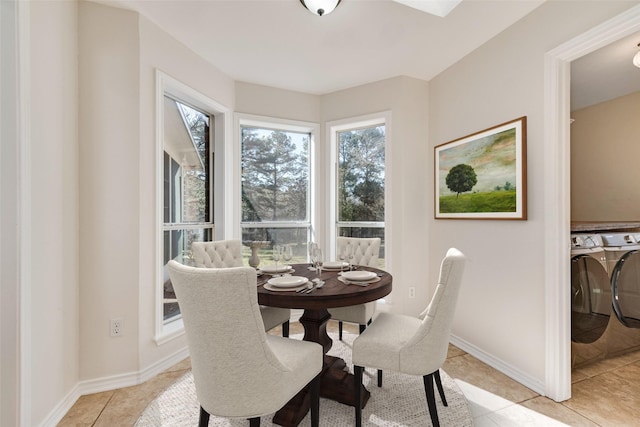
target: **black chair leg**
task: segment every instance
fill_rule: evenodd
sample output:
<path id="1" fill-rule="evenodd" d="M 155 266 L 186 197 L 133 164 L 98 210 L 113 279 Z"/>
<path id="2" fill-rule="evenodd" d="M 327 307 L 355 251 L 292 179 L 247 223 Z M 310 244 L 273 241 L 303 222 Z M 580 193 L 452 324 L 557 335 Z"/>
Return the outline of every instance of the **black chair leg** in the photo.
<path id="1" fill-rule="evenodd" d="M 341 340 L 342 342 L 343 334 L 343 322 L 341 321 L 338 322 L 339 336 L 339 340 Z"/>
<path id="2" fill-rule="evenodd" d="M 289 336 L 290 325 L 290 321 L 287 321 L 282 324 L 282 336 L 286 338 L 290 337 Z"/>
<path id="3" fill-rule="evenodd" d="M 360 326 L 359 324 L 359 333 L 361 334 L 366 329 L 366 325 L 361 324 Z"/>
<path id="4" fill-rule="evenodd" d="M 250 418 L 250 427 L 260 427 L 260 417 L 253 417 L 255 418 Z"/>
<path id="5" fill-rule="evenodd" d="M 319 410 L 320 388 L 320 374 L 312 380 L 311 385 L 311 427 L 319 427 Z"/>
<path id="6" fill-rule="evenodd" d="M 378 369 L 377 372 L 377 385 L 378 387 L 382 387 L 382 383 L 383 371 L 380 369 Z"/>
<path id="7" fill-rule="evenodd" d="M 439 421 L 436 406 L 434 390 L 433 384 L 434 382 L 434 373 L 423 376 L 424 387 L 426 394 L 428 408 L 430 415 L 433 427 L 439 427 Z"/>
<path id="8" fill-rule="evenodd" d="M 199 427 L 207 427 L 209 423 L 210 414 L 203 409 L 201 405 L 200 408 Z"/>
<path id="9" fill-rule="evenodd" d="M 367 326 L 371 324 L 372 323 L 372 319 L 369 319 L 368 323 L 367 321 Z"/>
<path id="10" fill-rule="evenodd" d="M 362 423 L 362 408 L 360 403 L 361 401 L 361 391 L 362 385 L 363 367 L 354 365 L 354 377 L 355 399 L 355 427 L 361 427 Z"/>
<path id="11" fill-rule="evenodd" d="M 441 380 L 441 378 L 439 370 L 438 370 L 436 371 L 435 371 L 433 375 L 434 375 L 435 382 L 439 392 L 444 407 L 448 406 L 445 395 Z"/>

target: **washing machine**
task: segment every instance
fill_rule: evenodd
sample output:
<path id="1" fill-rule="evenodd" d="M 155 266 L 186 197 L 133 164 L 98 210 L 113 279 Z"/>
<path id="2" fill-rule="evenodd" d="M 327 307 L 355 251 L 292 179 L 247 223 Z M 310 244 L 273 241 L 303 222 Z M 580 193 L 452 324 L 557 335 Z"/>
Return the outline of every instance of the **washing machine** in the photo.
<path id="1" fill-rule="evenodd" d="M 571 335 L 572 343 L 584 344 L 579 348 L 598 342 L 605 333 L 611 314 L 611 292 L 605 252 L 600 234 L 571 234 Z M 596 357 L 591 349 L 587 351 L 588 355 L 580 356 L 581 351 L 576 350 L 575 359 L 579 361 L 588 358 Z"/>
<path id="2" fill-rule="evenodd" d="M 620 323 L 626 327 L 636 329 L 640 328 L 640 233 L 614 233 L 602 235 L 607 262 L 610 274 L 613 310 Z"/>
<path id="3" fill-rule="evenodd" d="M 640 349 L 640 233 L 599 233 L 599 238 L 582 236 L 576 242 L 588 240 L 587 245 L 582 244 L 582 251 L 577 247 L 573 248 L 574 242 L 572 237 L 572 293 L 576 295 L 572 304 L 572 367 L 581 367 L 603 359 L 609 358 Z M 599 242 L 589 252 L 594 260 L 587 259 L 584 248 L 592 242 Z M 577 288 L 586 294 L 588 289 L 590 299 L 583 303 L 578 297 Z M 603 272 L 606 272 L 608 287 L 601 284 L 604 279 Z M 575 270 L 577 275 L 580 279 L 574 279 Z M 602 258 L 601 249 L 604 253 L 604 262 Z"/>

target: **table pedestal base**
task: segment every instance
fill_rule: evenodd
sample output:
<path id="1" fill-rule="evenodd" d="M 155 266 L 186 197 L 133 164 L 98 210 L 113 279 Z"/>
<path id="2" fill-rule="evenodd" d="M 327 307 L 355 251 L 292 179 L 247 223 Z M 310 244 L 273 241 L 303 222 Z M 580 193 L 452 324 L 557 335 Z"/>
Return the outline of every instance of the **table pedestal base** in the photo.
<path id="1" fill-rule="evenodd" d="M 326 325 L 331 316 L 325 308 L 320 310 L 306 310 L 300 320 L 305 329 L 304 340 L 316 342 L 323 346 L 324 353 L 323 368 L 321 374 L 320 397 L 330 399 L 351 406 L 355 407 L 355 394 L 354 375 L 345 370 L 346 364 L 343 359 L 325 354 L 332 347 L 332 341 L 326 331 Z M 301 391 L 276 413 L 272 421 L 275 424 L 287 427 L 296 427 L 306 415 L 310 408 L 310 391 L 306 388 Z M 364 408 L 370 396 L 370 392 L 362 385 L 360 406 Z M 322 404 L 319 411 L 322 412 Z"/>

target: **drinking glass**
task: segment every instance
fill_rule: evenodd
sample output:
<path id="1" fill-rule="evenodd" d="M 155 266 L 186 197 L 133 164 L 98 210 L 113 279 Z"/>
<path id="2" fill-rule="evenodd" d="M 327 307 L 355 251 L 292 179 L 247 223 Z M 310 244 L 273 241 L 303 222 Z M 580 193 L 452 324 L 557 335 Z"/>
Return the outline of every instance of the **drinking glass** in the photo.
<path id="1" fill-rule="evenodd" d="M 338 255 L 339 261 L 340 259 L 341 263 L 340 269 L 342 270 L 343 268 L 343 264 L 342 264 L 347 258 L 346 250 L 346 246 L 344 246 L 340 248 Z"/>
<path id="2" fill-rule="evenodd" d="M 278 262 L 280 259 L 282 252 L 281 247 L 276 245 L 274 245 L 273 250 L 273 258 L 275 262 L 275 267 L 276 267 L 275 271 L 278 272 Z"/>
<path id="3" fill-rule="evenodd" d="M 282 257 L 283 259 L 287 264 L 292 260 L 293 256 L 292 250 L 291 246 L 284 246 L 282 252 Z"/>
<path id="4" fill-rule="evenodd" d="M 318 247 L 317 243 L 313 242 L 309 242 L 308 246 L 308 250 L 309 258 L 311 262 L 311 269 L 315 269 L 315 254 Z"/>
<path id="5" fill-rule="evenodd" d="M 317 277 L 320 278 L 322 272 L 322 268 L 324 261 L 324 259 L 322 251 L 320 248 L 316 248 L 315 255 L 315 265 L 316 269 Z"/>
<path id="6" fill-rule="evenodd" d="M 352 262 L 352 261 L 354 257 L 354 249 L 351 245 L 347 245 L 346 248 L 346 255 L 349 265 L 349 271 L 351 271 L 353 267 Z"/>

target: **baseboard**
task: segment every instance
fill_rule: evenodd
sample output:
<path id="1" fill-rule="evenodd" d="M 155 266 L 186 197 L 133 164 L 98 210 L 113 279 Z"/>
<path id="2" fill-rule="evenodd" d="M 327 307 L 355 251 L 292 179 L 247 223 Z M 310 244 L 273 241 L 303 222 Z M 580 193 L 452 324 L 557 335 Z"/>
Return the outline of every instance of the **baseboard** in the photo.
<path id="1" fill-rule="evenodd" d="M 148 380 L 165 371 L 186 358 L 189 354 L 187 346 L 173 354 L 137 372 L 133 372 L 79 382 L 51 412 L 40 425 L 40 427 L 56 426 L 72 407 L 81 396 L 133 386 L 141 384 Z"/>
<path id="2" fill-rule="evenodd" d="M 488 353 L 476 346 L 452 334 L 449 340 L 452 344 L 514 380 L 541 395 L 545 396 L 545 387 L 543 382 L 538 379 L 534 378 L 509 364 Z"/>
<path id="3" fill-rule="evenodd" d="M 55 427 L 62 419 L 72 407 L 81 395 L 79 388 L 79 384 L 76 384 L 72 389 L 56 406 L 48 415 L 37 427 Z"/>

